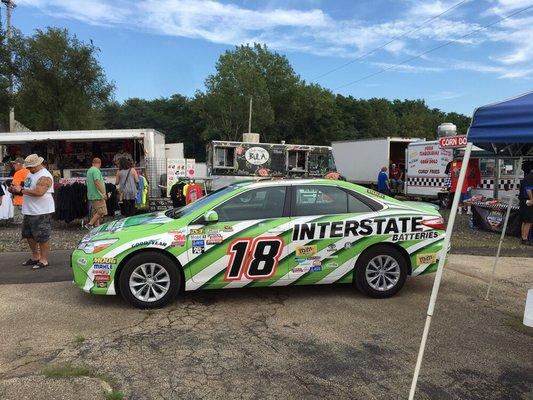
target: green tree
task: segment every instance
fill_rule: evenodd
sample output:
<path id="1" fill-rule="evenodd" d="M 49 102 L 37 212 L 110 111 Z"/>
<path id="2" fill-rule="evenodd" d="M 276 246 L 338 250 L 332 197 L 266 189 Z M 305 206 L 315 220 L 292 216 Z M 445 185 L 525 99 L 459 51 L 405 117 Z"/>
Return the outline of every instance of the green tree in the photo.
<path id="1" fill-rule="evenodd" d="M 270 51 L 265 45 L 254 44 L 238 46 L 232 51 L 226 51 L 219 59 L 216 65 L 216 73 L 208 77 L 205 83 L 206 89 L 205 93 L 198 93 L 196 97 L 199 114 L 207 121 L 204 134 L 207 139 L 239 140 L 243 132 L 247 131 L 249 103 L 250 97 L 253 97 L 253 107 L 252 130 L 261 134 L 264 141 L 278 141 L 284 138 L 292 128 L 292 122 L 290 118 L 294 115 L 295 99 L 300 79 L 295 73 L 286 57 Z"/>
<path id="2" fill-rule="evenodd" d="M 96 56 L 98 49 L 91 43 L 83 43 L 65 29 L 49 28 L 45 30 L 37 30 L 33 36 L 25 38 L 17 50 L 14 65 L 16 77 L 16 87 L 15 106 L 17 119 L 32 130 L 87 129 L 101 127 L 100 110 L 109 100 L 114 86 L 108 82 Z"/>

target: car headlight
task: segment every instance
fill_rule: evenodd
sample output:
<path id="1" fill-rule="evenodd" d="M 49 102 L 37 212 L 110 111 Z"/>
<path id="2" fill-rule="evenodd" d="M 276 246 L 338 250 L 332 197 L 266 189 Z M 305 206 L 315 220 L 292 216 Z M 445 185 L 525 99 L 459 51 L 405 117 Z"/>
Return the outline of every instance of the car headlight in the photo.
<path id="1" fill-rule="evenodd" d="M 78 250 L 82 250 L 87 254 L 92 254 L 97 253 L 105 249 L 115 243 L 119 239 L 110 239 L 108 240 L 101 240 L 85 242 L 81 242 L 78 246 Z"/>

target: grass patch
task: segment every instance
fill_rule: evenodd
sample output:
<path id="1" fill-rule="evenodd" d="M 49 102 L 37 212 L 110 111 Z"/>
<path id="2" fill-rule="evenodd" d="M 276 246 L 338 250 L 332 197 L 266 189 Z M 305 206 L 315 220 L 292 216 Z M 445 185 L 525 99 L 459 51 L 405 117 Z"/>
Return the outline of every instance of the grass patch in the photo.
<path id="1" fill-rule="evenodd" d="M 124 394 L 120 391 L 113 390 L 110 392 L 105 394 L 105 399 L 108 400 L 123 400 L 124 398 Z"/>
<path id="2" fill-rule="evenodd" d="M 75 365 L 68 363 L 67 364 L 53 365 L 47 367 L 42 370 L 43 375 L 48 378 L 59 378 L 82 377 L 94 378 L 102 381 L 102 384 L 106 400 L 124 400 L 124 394 L 116 389 L 117 385 L 117 381 L 113 377 L 109 377 L 102 374 L 95 373 L 94 370 L 89 367 L 81 365 Z"/>
<path id="3" fill-rule="evenodd" d="M 76 377 L 92 377 L 93 375 L 91 369 L 87 367 L 83 366 L 77 366 L 70 364 L 65 364 L 61 365 L 50 366 L 43 369 L 43 373 L 46 377 L 51 378 Z"/>
<path id="4" fill-rule="evenodd" d="M 79 344 L 83 343 L 86 339 L 84 336 L 80 335 L 76 335 L 75 338 L 75 342 Z"/>

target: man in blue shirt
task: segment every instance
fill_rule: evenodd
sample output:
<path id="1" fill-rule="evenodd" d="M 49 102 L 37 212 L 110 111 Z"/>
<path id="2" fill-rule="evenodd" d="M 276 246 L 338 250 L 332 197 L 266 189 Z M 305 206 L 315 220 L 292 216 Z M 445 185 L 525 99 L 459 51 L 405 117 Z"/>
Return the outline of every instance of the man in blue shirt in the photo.
<path id="1" fill-rule="evenodd" d="M 389 188 L 388 177 L 386 171 L 387 171 L 387 167 L 383 166 L 385 167 L 382 167 L 378 175 L 378 191 L 388 196 L 390 192 Z"/>

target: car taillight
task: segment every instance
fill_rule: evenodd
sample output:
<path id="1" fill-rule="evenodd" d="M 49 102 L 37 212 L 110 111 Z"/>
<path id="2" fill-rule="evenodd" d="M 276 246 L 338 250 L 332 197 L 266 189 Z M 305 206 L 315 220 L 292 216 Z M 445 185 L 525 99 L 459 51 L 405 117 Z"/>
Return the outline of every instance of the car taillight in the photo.
<path id="1" fill-rule="evenodd" d="M 434 217 L 430 218 L 425 218 L 421 221 L 422 225 L 424 225 L 431 228 L 431 229 L 440 230 L 444 230 L 446 229 L 446 225 L 443 217 Z"/>

